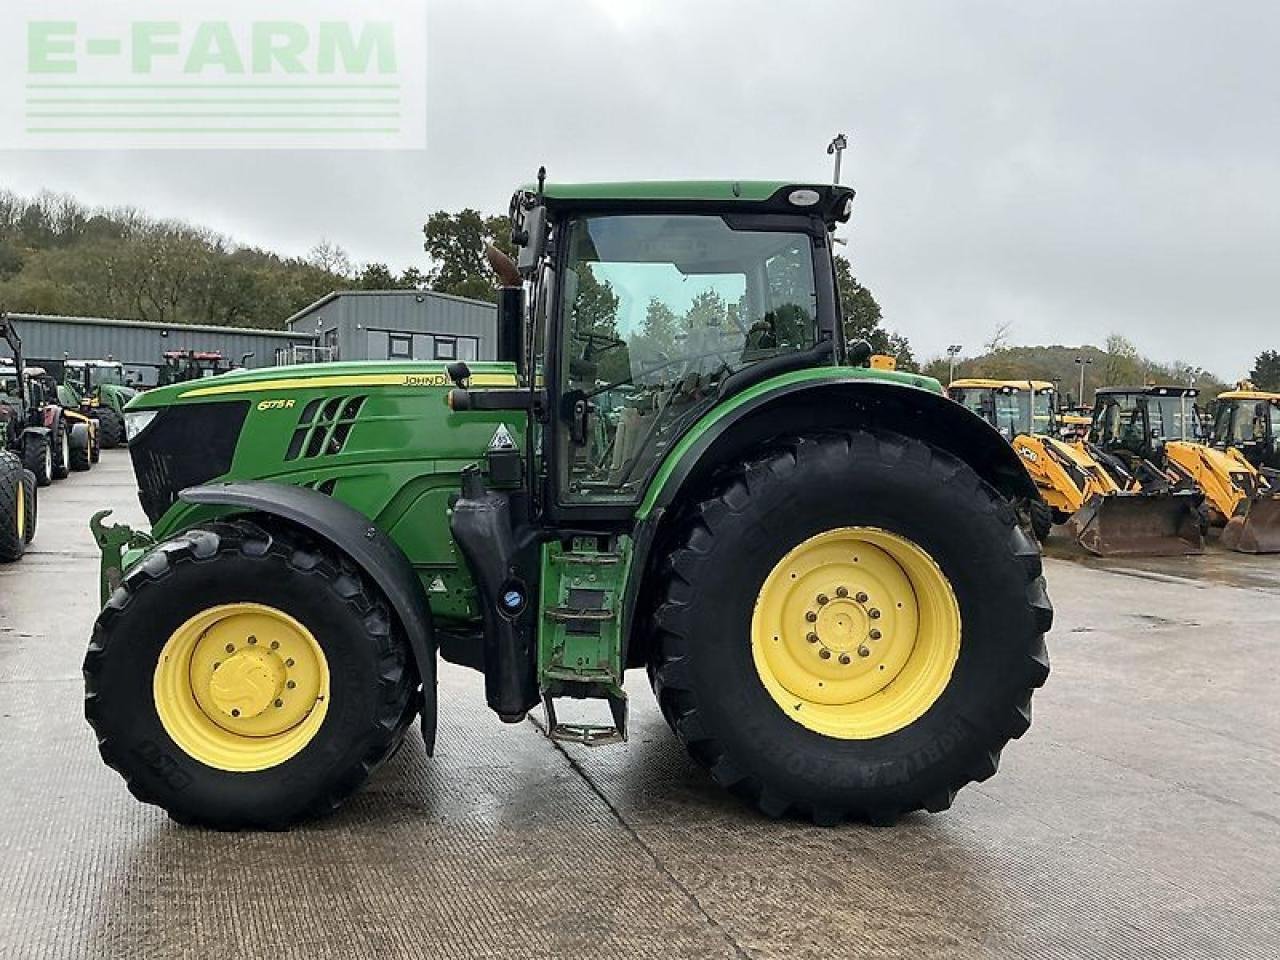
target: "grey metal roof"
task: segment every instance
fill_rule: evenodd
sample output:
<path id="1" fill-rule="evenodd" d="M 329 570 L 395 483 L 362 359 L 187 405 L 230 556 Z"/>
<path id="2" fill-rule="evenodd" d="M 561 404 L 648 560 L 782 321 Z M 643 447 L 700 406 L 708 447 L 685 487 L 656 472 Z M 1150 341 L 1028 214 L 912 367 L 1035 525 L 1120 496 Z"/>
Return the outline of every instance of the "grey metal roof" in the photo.
<path id="1" fill-rule="evenodd" d="M 8 316 L 19 321 L 31 321 L 162 330 L 183 330 L 195 332 L 275 337 L 293 341 L 301 337 L 312 339 L 312 335 L 286 330 L 278 330 L 244 327 L 180 323 L 164 323 L 149 321 L 109 318 L 71 316 L 10 312 Z"/>
<path id="2" fill-rule="evenodd" d="M 478 300 L 434 291 L 410 289 L 410 290 L 394 289 L 396 290 L 349 290 L 333 291 L 294 314 L 286 320 L 286 324 L 291 325 L 296 321 L 303 319 L 313 312 L 343 297 L 378 297 L 383 298 L 400 296 L 418 299 L 431 299 L 449 301 L 496 310 L 496 305 L 488 301 Z"/>

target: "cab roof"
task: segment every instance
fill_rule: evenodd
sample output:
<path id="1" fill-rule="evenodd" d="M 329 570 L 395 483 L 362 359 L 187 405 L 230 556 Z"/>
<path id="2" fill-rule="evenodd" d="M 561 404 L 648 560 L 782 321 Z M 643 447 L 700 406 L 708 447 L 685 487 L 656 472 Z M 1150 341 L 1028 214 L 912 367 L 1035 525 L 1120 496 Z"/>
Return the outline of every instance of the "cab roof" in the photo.
<path id="1" fill-rule="evenodd" d="M 848 205 L 856 192 L 847 186 L 779 180 L 674 180 L 583 183 L 546 182 L 541 191 L 548 208 L 602 209 L 644 207 L 679 210 L 704 206 L 740 206 L 744 212 L 767 212 L 801 214 L 820 214 L 828 221 L 841 221 L 848 218 Z M 537 192 L 537 184 L 526 184 L 521 191 L 532 194 Z"/>
<path id="2" fill-rule="evenodd" d="M 1280 392 L 1272 392 L 1256 390 L 1231 390 L 1218 395 L 1218 400 L 1245 400 L 1268 401 L 1280 403 Z"/>
<path id="3" fill-rule="evenodd" d="M 966 378 L 953 381 L 950 388 L 969 389 L 997 389 L 1007 387 L 1015 389 L 1023 389 L 1030 385 L 1035 391 L 1054 390 L 1055 386 L 1050 382 L 1041 380 L 1013 379 L 1007 380 L 983 378 Z"/>
<path id="4" fill-rule="evenodd" d="M 1191 397 L 1199 397 L 1200 389 L 1181 385 L 1148 385 L 1146 386 L 1120 386 L 1100 387 L 1095 390 L 1095 396 L 1126 395 L 1141 395 L 1162 397 L 1167 396 L 1178 397 L 1182 396 Z"/>

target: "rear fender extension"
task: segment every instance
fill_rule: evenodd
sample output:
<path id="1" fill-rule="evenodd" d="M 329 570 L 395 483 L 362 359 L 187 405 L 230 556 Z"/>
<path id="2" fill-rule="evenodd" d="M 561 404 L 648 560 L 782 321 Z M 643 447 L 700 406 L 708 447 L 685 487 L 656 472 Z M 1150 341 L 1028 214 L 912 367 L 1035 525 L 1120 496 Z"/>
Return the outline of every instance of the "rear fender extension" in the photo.
<path id="1" fill-rule="evenodd" d="M 178 498 L 189 504 L 227 508 L 237 513 L 257 513 L 281 519 L 306 530 L 341 551 L 382 591 L 407 637 L 422 686 L 423 697 L 421 724 L 428 755 L 434 751 L 437 724 L 436 693 L 436 640 L 429 602 L 413 567 L 401 548 L 363 514 L 346 504 L 311 489 L 271 482 L 248 482 L 223 485 L 207 485 L 183 490 Z"/>

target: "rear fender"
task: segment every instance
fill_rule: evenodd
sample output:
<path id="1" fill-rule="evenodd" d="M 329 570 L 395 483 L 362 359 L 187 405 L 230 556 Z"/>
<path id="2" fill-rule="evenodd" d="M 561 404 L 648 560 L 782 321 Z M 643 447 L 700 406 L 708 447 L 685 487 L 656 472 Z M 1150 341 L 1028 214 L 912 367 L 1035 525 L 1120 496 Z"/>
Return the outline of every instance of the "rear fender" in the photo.
<path id="1" fill-rule="evenodd" d="M 380 588 L 405 632 L 423 688 L 422 729 L 428 753 L 433 752 L 436 728 L 436 640 L 429 602 L 413 567 L 400 547 L 360 512 L 342 502 L 312 489 L 268 482 L 249 482 L 237 484 L 200 486 L 182 491 L 179 499 L 193 505 L 228 509 L 233 513 L 264 514 L 300 527 L 342 552 Z"/>

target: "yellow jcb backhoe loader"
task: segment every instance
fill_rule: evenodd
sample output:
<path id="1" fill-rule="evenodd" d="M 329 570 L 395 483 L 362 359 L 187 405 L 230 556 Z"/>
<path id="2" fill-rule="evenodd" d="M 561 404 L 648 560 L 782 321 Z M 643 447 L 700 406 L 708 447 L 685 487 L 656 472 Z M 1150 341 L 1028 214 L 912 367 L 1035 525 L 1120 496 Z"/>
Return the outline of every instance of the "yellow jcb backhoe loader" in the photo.
<path id="1" fill-rule="evenodd" d="M 1040 493 L 1043 503 L 1030 505 L 1032 525 L 1042 542 L 1053 523 L 1065 525 L 1084 549 L 1099 556 L 1155 556 L 1201 553 L 1203 541 L 1199 512 L 1201 497 L 1195 491 L 1145 491 L 1115 464 L 1115 475 L 1107 470 L 1084 442 L 1069 443 L 1059 439 L 1054 386 L 1046 381 L 965 379 L 951 383 L 950 396 L 989 421 L 1011 442 Z"/>
<path id="2" fill-rule="evenodd" d="M 1199 390 L 1179 385 L 1158 385 L 1142 387 L 1110 387 L 1097 390 L 1092 439 L 1111 459 L 1118 460 L 1148 489 L 1199 489 L 1204 495 L 1210 523 L 1223 528 L 1222 542 L 1227 548 L 1248 553 L 1280 553 L 1280 484 L 1270 480 L 1234 446 L 1214 447 L 1202 433 L 1197 401 Z"/>

